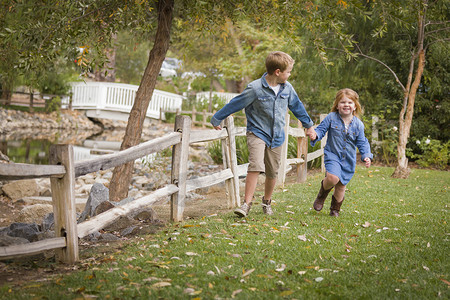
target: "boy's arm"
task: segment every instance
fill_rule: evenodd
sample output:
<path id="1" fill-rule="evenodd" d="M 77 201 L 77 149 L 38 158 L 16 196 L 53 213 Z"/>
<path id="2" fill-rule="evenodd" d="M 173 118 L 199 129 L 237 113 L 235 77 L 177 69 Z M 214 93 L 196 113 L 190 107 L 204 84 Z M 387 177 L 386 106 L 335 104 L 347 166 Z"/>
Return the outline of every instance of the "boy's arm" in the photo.
<path id="1" fill-rule="evenodd" d="M 222 128 L 219 124 L 230 115 L 243 109 L 253 102 L 256 97 L 254 91 L 248 86 L 242 93 L 235 97 L 227 104 L 221 109 L 215 113 L 210 122 L 216 130 L 221 130 Z"/>
<path id="2" fill-rule="evenodd" d="M 298 120 L 300 120 L 303 126 L 304 127 L 308 129 L 312 127 L 314 124 L 307 112 L 303 104 L 300 100 L 294 89 L 292 89 L 289 99 L 288 107 L 293 113 Z"/>

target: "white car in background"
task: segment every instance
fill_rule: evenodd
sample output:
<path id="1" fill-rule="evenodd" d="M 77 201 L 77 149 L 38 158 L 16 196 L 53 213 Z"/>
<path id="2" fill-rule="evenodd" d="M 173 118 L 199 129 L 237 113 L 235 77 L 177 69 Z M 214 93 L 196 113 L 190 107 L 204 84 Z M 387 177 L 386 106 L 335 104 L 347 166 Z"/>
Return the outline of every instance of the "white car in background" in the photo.
<path id="1" fill-rule="evenodd" d="M 175 77 L 178 75 L 177 72 L 181 67 L 182 63 L 181 61 L 175 58 L 166 58 L 163 62 L 160 70 L 159 75 L 163 77 Z"/>

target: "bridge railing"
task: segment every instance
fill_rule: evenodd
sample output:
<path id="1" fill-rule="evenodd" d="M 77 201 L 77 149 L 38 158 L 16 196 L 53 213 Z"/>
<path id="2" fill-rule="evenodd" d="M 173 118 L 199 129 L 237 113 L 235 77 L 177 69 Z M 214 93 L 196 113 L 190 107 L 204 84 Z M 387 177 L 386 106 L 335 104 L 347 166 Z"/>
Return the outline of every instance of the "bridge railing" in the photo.
<path id="1" fill-rule="evenodd" d="M 73 109 L 82 109 L 91 110 L 89 109 L 116 111 L 129 113 L 134 103 L 138 86 L 127 84 L 103 82 L 73 82 L 71 85 L 72 101 L 71 105 Z M 158 90 L 155 89 L 146 114 L 147 117 L 158 119 L 160 115 L 160 109 L 171 110 L 181 109 L 183 96 L 176 94 Z"/>
<path id="2" fill-rule="evenodd" d="M 235 136 L 242 136 L 246 134 L 245 127 L 234 127 L 233 117 L 228 117 L 224 122 L 224 130 L 199 130 L 191 131 L 191 119 L 187 116 L 178 115 L 175 122 L 174 132 L 118 152 L 83 161 L 75 162 L 73 145 L 53 145 L 50 150 L 50 165 L 39 165 L 15 163 L 2 165 L 0 169 L 0 180 L 15 180 L 46 177 L 50 177 L 53 208 L 55 223 L 55 238 L 47 239 L 26 244 L 0 247 L 0 260 L 36 254 L 49 250 L 56 250 L 57 260 L 67 263 L 73 263 L 79 260 L 78 240 L 107 226 L 115 221 L 120 217 L 140 208 L 150 206 L 161 198 L 171 197 L 171 221 L 182 221 L 184 211 L 186 194 L 191 191 L 225 182 L 228 194 L 228 207 L 232 208 L 240 205 L 239 177 L 247 173 L 247 164 L 237 165 Z M 84 222 L 77 224 L 75 204 L 75 178 L 87 174 L 116 167 L 135 160 L 141 157 L 162 151 L 168 148 L 173 150 L 171 166 L 171 180 L 166 186 L 155 191 L 148 195 L 121 206 L 115 207 L 95 216 Z M 224 170 L 203 177 L 192 179 L 187 178 L 187 172 L 189 156 L 189 144 L 213 141 L 221 139 Z M 323 156 L 323 149 L 318 150 L 307 157 L 307 140 L 303 128 L 290 128 L 287 121 L 286 134 L 292 135 L 298 138 L 299 147 L 298 158 L 287 160 L 287 149 L 288 139 L 285 140 L 281 164 L 279 183 L 284 184 L 284 178 L 289 164 L 298 165 L 299 181 L 305 181 L 306 175 L 307 161 Z"/>
<path id="3" fill-rule="evenodd" d="M 238 95 L 239 95 L 239 93 L 235 93 L 219 92 L 210 92 L 206 91 L 208 92 L 198 92 L 196 95 L 196 100 L 198 101 L 209 100 L 209 99 L 212 94 L 212 97 L 217 97 L 220 99 L 221 99 L 227 103 L 233 98 Z"/>

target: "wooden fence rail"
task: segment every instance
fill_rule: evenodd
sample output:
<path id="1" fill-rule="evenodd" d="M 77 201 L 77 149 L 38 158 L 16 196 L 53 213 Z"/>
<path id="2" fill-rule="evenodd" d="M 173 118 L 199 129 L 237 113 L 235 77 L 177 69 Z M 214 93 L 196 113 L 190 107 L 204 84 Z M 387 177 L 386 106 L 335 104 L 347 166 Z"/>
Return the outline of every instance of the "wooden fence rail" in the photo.
<path id="1" fill-rule="evenodd" d="M 208 118 L 212 117 L 215 113 L 216 111 L 211 112 L 207 112 L 205 108 L 201 111 L 196 111 L 195 107 L 191 110 L 193 111 L 173 110 L 166 110 L 161 108 L 160 111 L 160 115 L 159 120 L 161 121 L 166 119 L 165 114 L 168 113 L 179 115 L 184 114 L 182 115 L 187 115 L 191 116 L 192 124 L 194 126 L 199 125 L 203 128 L 211 128 L 213 127 Z M 234 118 L 237 119 L 243 119 L 245 123 L 246 121 L 246 117 L 244 116 L 239 116 L 235 115 Z M 197 121 L 197 115 L 201 115 L 202 116 L 202 120 L 201 121 Z"/>
<path id="2" fill-rule="evenodd" d="M 0 260 L 35 254 L 49 250 L 56 250 L 57 260 L 70 264 L 79 260 L 78 247 L 78 239 L 97 231 L 112 223 L 118 218 L 143 207 L 150 206 L 160 199 L 171 196 L 171 221 L 182 221 L 184 209 L 186 193 L 198 189 L 225 182 L 228 194 L 228 207 L 232 208 L 240 205 L 239 178 L 247 173 L 247 164 L 237 165 L 235 136 L 245 136 L 247 130 L 243 127 L 235 127 L 232 115 L 224 121 L 224 130 L 191 130 L 191 120 L 188 116 L 178 115 L 175 123 L 174 132 L 116 153 L 105 155 L 92 159 L 74 163 L 72 145 L 53 145 L 50 149 L 50 165 L 10 164 L 0 164 L 0 180 L 14 180 L 45 177 L 50 177 L 51 185 L 53 209 L 55 220 L 55 238 L 44 240 L 23 245 L 0 247 Z M 115 167 L 163 150 L 172 147 L 171 182 L 164 187 L 155 191 L 148 195 L 121 206 L 113 208 L 79 224 L 76 219 L 74 186 L 75 178 L 86 174 Z M 222 140 L 224 170 L 197 179 L 187 179 L 187 168 L 189 145 L 195 143 L 212 141 Z M 283 185 L 289 164 L 297 164 L 298 178 L 299 182 L 306 180 L 306 162 L 323 156 L 323 148 L 307 156 L 307 140 L 303 128 L 292 128 L 286 125 L 285 132 L 298 138 L 298 157 L 293 159 L 287 159 L 287 137 L 284 145 L 279 179 L 278 183 Z"/>

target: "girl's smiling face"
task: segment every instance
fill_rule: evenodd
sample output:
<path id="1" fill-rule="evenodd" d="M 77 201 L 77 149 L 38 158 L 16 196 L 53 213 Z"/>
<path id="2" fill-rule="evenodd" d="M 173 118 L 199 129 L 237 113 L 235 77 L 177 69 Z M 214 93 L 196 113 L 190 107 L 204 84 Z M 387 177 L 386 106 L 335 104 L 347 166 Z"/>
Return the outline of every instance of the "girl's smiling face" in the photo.
<path id="1" fill-rule="evenodd" d="M 352 116 L 354 111 L 355 111 L 356 107 L 355 103 L 350 99 L 345 96 L 338 102 L 337 109 L 340 115 L 344 117 L 347 116 Z"/>

